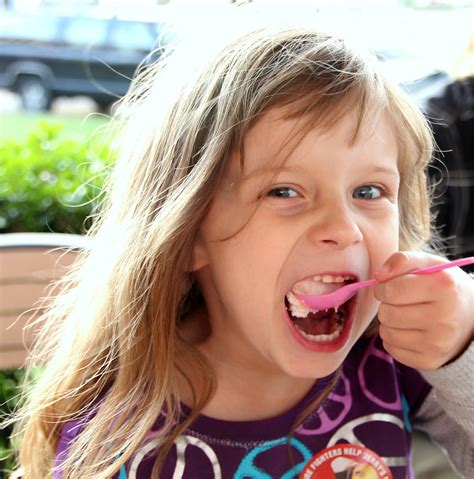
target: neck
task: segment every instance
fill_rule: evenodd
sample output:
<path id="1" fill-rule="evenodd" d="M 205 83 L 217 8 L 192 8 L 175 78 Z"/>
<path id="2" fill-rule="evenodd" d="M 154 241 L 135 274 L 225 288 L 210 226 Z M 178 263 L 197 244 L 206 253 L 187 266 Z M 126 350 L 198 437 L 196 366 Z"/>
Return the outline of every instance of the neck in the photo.
<path id="1" fill-rule="evenodd" d="M 266 376 L 264 378 L 250 370 L 244 375 L 239 367 L 233 375 L 228 366 L 223 373 L 217 368 L 216 372 L 217 378 L 217 388 L 215 394 L 203 410 L 203 414 L 218 419 L 233 421 L 244 421 L 265 419 L 277 416 L 287 411 L 297 404 L 307 393 L 314 383 L 314 379 L 298 379 L 278 376 L 272 377 Z"/>
<path id="2" fill-rule="evenodd" d="M 274 417 L 287 411 L 297 404 L 307 393 L 315 382 L 315 378 L 296 378 L 288 375 L 279 370 L 272 369 L 270 362 L 267 368 L 263 367 L 263 362 L 255 358 L 247 359 L 242 357 L 240 349 L 232 351 L 217 342 L 208 341 L 209 335 L 209 328 L 206 324 L 206 314 L 202 312 L 196 312 L 191 320 L 187 322 L 181 333 L 186 342 L 194 344 L 201 354 L 205 356 L 211 365 L 216 377 L 216 387 L 215 392 L 202 410 L 203 414 L 217 419 L 233 421 L 257 420 Z M 196 357 L 192 355 L 186 358 L 182 356 L 178 362 L 181 368 L 192 382 L 192 387 L 198 396 L 202 396 L 209 387 L 209 377 L 203 382 L 203 377 L 196 370 Z M 191 405 L 193 401 L 193 393 L 189 383 L 181 379 L 179 387 L 182 401 L 187 405 Z M 256 361 L 260 362 L 259 367 L 255 367 Z"/>
<path id="3" fill-rule="evenodd" d="M 312 378 L 296 378 L 274 371 L 267 371 L 263 374 L 261 368 L 257 368 L 238 359 L 233 361 L 228 357 L 225 362 L 215 360 L 216 356 L 209 352 L 204 342 L 197 349 L 210 361 L 216 377 L 216 387 L 215 392 L 204 407 L 202 413 L 216 419 L 235 421 L 259 420 L 274 417 L 287 411 L 297 404 L 307 393 L 316 381 Z M 180 367 L 192 382 L 192 386 L 198 395 L 203 395 L 205 386 L 210 384 L 199 383 L 199 375 L 196 370 L 196 361 L 189 357 L 187 361 L 179 361 Z M 188 382 L 181 380 L 179 386 L 181 399 L 186 405 L 191 405 L 193 401 L 193 392 Z"/>

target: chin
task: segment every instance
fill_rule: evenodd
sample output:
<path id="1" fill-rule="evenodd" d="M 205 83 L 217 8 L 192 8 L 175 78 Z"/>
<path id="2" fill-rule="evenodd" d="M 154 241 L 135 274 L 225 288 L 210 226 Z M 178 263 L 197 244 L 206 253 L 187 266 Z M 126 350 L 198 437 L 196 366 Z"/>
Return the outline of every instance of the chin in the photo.
<path id="1" fill-rule="evenodd" d="M 317 352 L 311 352 L 309 356 L 307 352 L 294 354 L 290 359 L 286 358 L 281 360 L 281 368 L 287 376 L 300 379 L 314 380 L 328 376 L 334 373 L 342 365 L 348 354 L 350 347 L 332 354 Z"/>
<path id="2" fill-rule="evenodd" d="M 372 320 L 360 321 L 361 316 L 366 317 L 372 317 L 365 311 L 359 311 L 356 297 L 348 306 L 346 320 L 339 334 L 334 339 L 322 342 L 309 339 L 302 335 L 295 325 L 286 308 L 281 312 L 287 327 L 288 340 L 290 344 L 291 358 L 286 367 L 282 368 L 290 376 L 303 379 L 326 377 L 334 373 L 342 364 L 357 341 L 371 322 Z M 374 316 L 376 309 L 371 307 L 374 311 Z"/>

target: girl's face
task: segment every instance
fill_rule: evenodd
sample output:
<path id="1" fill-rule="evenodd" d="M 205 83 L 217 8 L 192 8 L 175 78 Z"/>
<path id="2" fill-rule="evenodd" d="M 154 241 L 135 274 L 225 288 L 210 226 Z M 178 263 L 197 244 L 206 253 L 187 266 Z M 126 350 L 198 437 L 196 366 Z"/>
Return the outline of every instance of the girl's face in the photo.
<path id="1" fill-rule="evenodd" d="M 296 320 L 288 311 L 288 292 L 308 290 L 313 294 L 322 294 L 343 286 L 341 281 L 369 279 L 398 248 L 398 213 L 397 200 L 399 181 L 396 138 L 385 116 L 372 117 L 362 128 L 355 143 L 350 142 L 356 123 L 356 115 L 347 115 L 331 131 L 311 130 L 301 139 L 298 135 L 301 119 L 283 119 L 284 108 L 274 108 L 262 116 L 246 136 L 244 171 L 240 170 L 240 158 L 237 153 L 231 156 L 223 184 L 213 199 L 211 207 L 201 226 L 194 252 L 194 267 L 207 307 L 211 333 L 201 346 L 212 361 L 236 365 L 250 370 L 308 379 L 326 376 L 336 370 L 376 314 L 379 305 L 370 288 L 361 290 L 354 299 L 339 308 L 339 314 L 332 310 Z"/>

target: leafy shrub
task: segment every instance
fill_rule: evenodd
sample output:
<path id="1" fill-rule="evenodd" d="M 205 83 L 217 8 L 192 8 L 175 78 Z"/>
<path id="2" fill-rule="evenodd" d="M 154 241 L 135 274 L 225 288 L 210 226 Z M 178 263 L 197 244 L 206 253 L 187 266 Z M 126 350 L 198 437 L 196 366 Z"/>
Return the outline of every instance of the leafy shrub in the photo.
<path id="1" fill-rule="evenodd" d="M 0 233 L 17 232 L 33 232 L 84 233 L 86 219 L 95 208 L 108 167 L 113 162 L 110 148 L 96 144 L 91 141 L 81 142 L 65 137 L 62 133 L 61 125 L 43 122 L 23 141 L 7 140 L 0 144 Z M 0 424 L 18 404 L 20 388 L 24 378 L 24 371 L 20 370 L 0 371 Z M 7 427 L 0 430 L 0 478 L 5 477 L 6 471 L 11 471 L 14 467 L 13 457 L 9 456 L 13 448 L 10 437 L 13 428 Z"/>
<path id="2" fill-rule="evenodd" d="M 103 183 L 104 173 L 111 160 L 110 149 L 105 146 L 99 146 L 90 141 L 82 142 L 61 136 L 61 125 L 41 122 L 38 128 L 31 133 L 24 142 L 11 139 L 0 144 L 0 233 L 13 232 L 57 232 L 82 234 L 86 226 L 84 221 L 94 208 Z"/>
<path id="3" fill-rule="evenodd" d="M 18 405 L 20 400 L 21 385 L 25 384 L 25 372 L 22 368 L 16 370 L 0 371 L 0 423 L 8 417 L 15 409 Z M 1 430 L 0 439 L 0 478 L 6 477 L 6 474 L 14 470 L 13 449 L 12 441 L 10 437 L 13 431 L 13 426 L 8 426 Z M 27 383 L 32 383 L 36 380 L 40 373 L 39 367 L 32 370 L 32 377 L 28 379 Z"/>
<path id="4" fill-rule="evenodd" d="M 12 412 L 18 403 L 19 385 L 22 381 L 24 377 L 24 370 L 13 370 L 11 371 L 0 371 L 0 422 L 2 422 L 10 412 Z M 10 441 L 10 436 L 12 432 L 12 426 L 8 426 L 0 432 L 0 478 L 3 477 L 4 472 L 13 468 L 12 460 L 9 457 L 12 447 Z"/>

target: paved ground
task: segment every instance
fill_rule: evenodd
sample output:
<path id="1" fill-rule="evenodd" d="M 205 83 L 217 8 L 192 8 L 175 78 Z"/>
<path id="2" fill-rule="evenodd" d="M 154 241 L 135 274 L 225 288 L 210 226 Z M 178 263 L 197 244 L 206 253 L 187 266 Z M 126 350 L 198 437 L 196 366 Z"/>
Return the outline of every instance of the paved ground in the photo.
<path id="1" fill-rule="evenodd" d="M 8 112 L 17 111 L 21 109 L 20 101 L 17 95 L 15 95 L 4 89 L 0 89 L 0 111 Z"/>
<path id="2" fill-rule="evenodd" d="M 97 107 L 94 101 L 88 98 L 84 97 L 69 98 L 63 97 L 64 98 L 59 98 L 53 101 L 52 110 L 54 113 L 78 116 L 83 116 L 95 111 L 97 111 Z M 5 89 L 0 88 L 0 112 L 18 112 L 23 110 L 19 96 Z"/>

